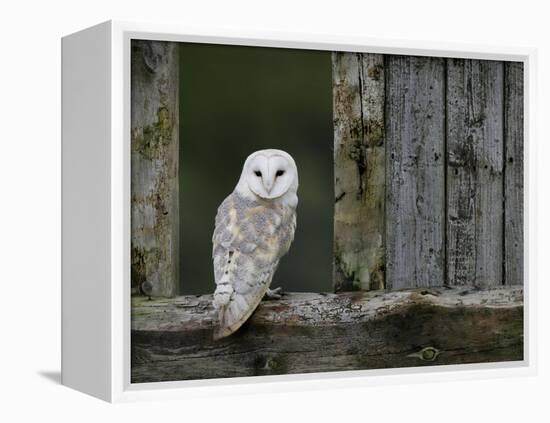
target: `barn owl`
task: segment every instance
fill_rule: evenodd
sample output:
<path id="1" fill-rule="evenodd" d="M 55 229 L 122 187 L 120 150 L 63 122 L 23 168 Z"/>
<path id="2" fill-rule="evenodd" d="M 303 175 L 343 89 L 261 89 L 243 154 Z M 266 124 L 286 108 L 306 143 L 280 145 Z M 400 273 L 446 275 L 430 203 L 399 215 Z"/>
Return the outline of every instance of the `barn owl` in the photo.
<path id="1" fill-rule="evenodd" d="M 214 339 L 224 338 L 236 331 L 249 318 L 264 296 L 271 298 L 280 298 L 281 287 L 274 290 L 269 289 L 274 274 L 282 256 L 287 253 L 293 240 L 296 226 L 296 216 L 298 180 L 297 167 L 292 157 L 284 151 L 273 149 L 256 151 L 245 160 L 240 178 L 234 190 L 220 205 L 217 212 L 213 237 L 213 263 L 216 288 L 213 297 L 213 304 L 218 314 L 219 324 L 214 334 Z"/>

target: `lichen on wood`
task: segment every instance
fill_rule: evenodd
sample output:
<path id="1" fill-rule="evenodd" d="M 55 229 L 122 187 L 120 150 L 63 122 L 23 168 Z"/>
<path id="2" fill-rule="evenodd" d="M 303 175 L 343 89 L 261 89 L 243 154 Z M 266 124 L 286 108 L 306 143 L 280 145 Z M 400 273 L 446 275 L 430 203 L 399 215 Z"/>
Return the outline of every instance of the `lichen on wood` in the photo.
<path id="1" fill-rule="evenodd" d="M 178 158 L 179 144 L 178 49 L 176 43 L 141 40 L 132 40 L 131 75 L 131 267 L 132 290 L 137 293 L 141 284 L 145 281 L 152 283 L 152 296 L 176 296 L 179 279 L 179 206 Z"/>
<path id="2" fill-rule="evenodd" d="M 382 55 L 362 53 L 333 53 L 332 61 L 333 67 L 334 152 L 335 201 L 334 218 L 334 283 L 335 291 L 381 289 L 385 287 L 384 264 L 384 191 L 385 187 L 384 172 L 384 71 Z"/>

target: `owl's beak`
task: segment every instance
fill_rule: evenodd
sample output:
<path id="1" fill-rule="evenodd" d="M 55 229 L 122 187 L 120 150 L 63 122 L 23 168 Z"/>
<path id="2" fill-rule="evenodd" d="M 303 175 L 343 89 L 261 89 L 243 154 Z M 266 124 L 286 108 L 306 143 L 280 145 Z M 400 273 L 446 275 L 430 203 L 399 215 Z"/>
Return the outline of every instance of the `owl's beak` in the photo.
<path id="1" fill-rule="evenodd" d="M 266 179 L 264 182 L 264 187 L 269 194 L 273 186 L 273 181 L 269 179 Z"/>

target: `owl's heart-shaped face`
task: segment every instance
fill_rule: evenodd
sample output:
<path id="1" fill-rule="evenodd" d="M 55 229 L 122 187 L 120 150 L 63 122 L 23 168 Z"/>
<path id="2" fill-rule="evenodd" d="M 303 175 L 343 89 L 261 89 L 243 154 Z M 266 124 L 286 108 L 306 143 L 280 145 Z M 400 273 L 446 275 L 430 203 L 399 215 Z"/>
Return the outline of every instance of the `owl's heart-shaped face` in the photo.
<path id="1" fill-rule="evenodd" d="M 262 150 L 250 155 L 245 163 L 241 180 L 244 178 L 249 189 L 255 194 L 261 198 L 266 199 L 274 199 L 282 196 L 292 188 L 296 189 L 298 176 L 295 163 L 291 156 L 286 152 L 279 150 Z"/>

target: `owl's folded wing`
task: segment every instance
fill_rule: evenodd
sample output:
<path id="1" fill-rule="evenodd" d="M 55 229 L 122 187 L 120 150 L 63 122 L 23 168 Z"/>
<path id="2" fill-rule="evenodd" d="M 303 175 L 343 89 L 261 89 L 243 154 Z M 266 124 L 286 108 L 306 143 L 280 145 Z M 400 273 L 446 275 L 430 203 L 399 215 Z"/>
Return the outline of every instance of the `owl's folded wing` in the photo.
<path id="1" fill-rule="evenodd" d="M 249 225 L 246 220 L 237 221 L 231 198 L 227 198 L 220 207 L 216 219 L 216 225 L 213 238 L 213 257 L 216 286 L 213 303 L 218 312 L 219 324 L 217 331 L 214 335 L 215 339 L 227 336 L 236 331 L 250 316 L 257 307 L 267 291 L 278 264 L 279 258 L 259 251 L 256 241 L 258 235 L 254 233 L 253 225 Z"/>

